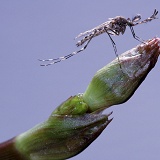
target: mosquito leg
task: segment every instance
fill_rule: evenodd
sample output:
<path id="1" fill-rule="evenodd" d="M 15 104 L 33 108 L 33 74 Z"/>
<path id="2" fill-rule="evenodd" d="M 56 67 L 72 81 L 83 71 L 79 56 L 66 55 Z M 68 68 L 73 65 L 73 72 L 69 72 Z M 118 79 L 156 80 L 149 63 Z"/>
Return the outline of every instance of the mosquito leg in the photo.
<path id="1" fill-rule="evenodd" d="M 90 39 L 88 40 L 85 46 L 80 49 L 81 50 L 75 51 L 78 53 L 85 50 L 92 39 L 95 35 L 96 34 L 96 30 L 95 29 L 93 35 L 92 33 Z"/>
<path id="2" fill-rule="evenodd" d="M 54 59 L 51 59 L 41 60 L 40 59 L 38 60 L 44 62 L 51 61 L 53 62 L 46 64 L 42 64 L 39 66 L 47 66 L 52 65 L 67 59 L 73 56 L 79 52 L 77 51 L 73 52 L 72 53 L 65 56 Z"/>
<path id="3" fill-rule="evenodd" d="M 116 57 L 120 58 L 119 57 L 117 53 L 117 50 L 115 42 L 113 40 L 108 32 L 106 32 L 108 35 L 112 43 Z"/>
<path id="4" fill-rule="evenodd" d="M 105 31 L 108 35 L 112 43 L 112 45 L 114 49 L 115 54 L 118 59 L 119 62 L 119 57 L 117 53 L 117 50 L 116 45 L 111 36 L 108 32 L 106 26 L 105 29 L 104 27 Z M 113 32 L 114 32 L 114 31 L 113 30 Z M 116 34 L 116 33 L 115 32 L 115 34 Z"/>
<path id="5" fill-rule="evenodd" d="M 89 40 L 87 41 L 86 45 L 79 50 L 71 53 L 72 54 L 69 54 L 65 56 L 54 59 L 50 59 L 42 60 L 40 59 L 38 60 L 44 62 L 49 61 L 53 61 L 53 62 L 46 64 L 41 64 L 41 66 L 47 66 L 60 62 L 69 58 L 75 55 L 80 52 L 84 51 L 87 47 L 90 42 L 95 35 L 96 33 L 96 29 L 92 35 L 91 33 L 91 36 Z"/>
<path id="6" fill-rule="evenodd" d="M 144 40 L 143 40 L 137 36 L 136 35 L 132 26 L 130 26 L 131 32 L 134 38 L 140 42 L 145 44 Z"/>
<path id="7" fill-rule="evenodd" d="M 149 22 L 155 19 L 159 19 L 155 16 L 158 14 L 158 11 L 155 9 L 153 14 L 151 14 L 153 15 L 148 18 L 140 22 L 134 24 L 134 26 L 140 24 Z"/>
<path id="8" fill-rule="evenodd" d="M 76 54 L 75 52 L 74 52 L 70 54 L 65 56 L 54 59 L 50 59 L 42 60 L 39 59 L 39 61 L 47 62 L 48 61 L 53 61 L 50 63 L 46 64 L 42 64 L 39 66 L 48 66 L 54 64 L 55 64 L 62 61 L 67 59 Z"/>

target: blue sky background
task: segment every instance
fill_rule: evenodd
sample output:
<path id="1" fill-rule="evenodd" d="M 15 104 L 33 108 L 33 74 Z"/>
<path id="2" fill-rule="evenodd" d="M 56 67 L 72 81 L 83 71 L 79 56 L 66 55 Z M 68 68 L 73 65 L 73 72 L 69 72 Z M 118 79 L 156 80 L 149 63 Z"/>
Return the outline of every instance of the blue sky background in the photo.
<path id="1" fill-rule="evenodd" d="M 46 120 L 54 109 L 62 102 L 72 95 L 83 93 L 96 71 L 115 58 L 113 48 L 109 39 L 105 34 L 93 39 L 86 50 L 71 58 L 58 64 L 47 67 L 41 67 L 37 59 L 56 58 L 68 54 L 78 49 L 75 47 L 76 42 L 74 39 L 79 33 L 92 28 L 104 22 L 109 18 L 119 15 L 132 18 L 135 14 L 140 13 L 143 19 L 150 16 L 155 8 L 160 11 L 160 0 L 148 1 L 137 0 L 131 1 L 123 0 L 119 1 L 95 0 L 83 0 L 79 1 L 67 0 L 49 0 L 45 1 L 39 0 L 20 0 L 1 0 L 0 3 L 0 90 L 0 142 L 4 141 L 17 135 L 31 128 L 37 124 Z M 112 160 L 120 159 L 139 160 L 143 159 L 148 160 L 152 159 L 159 160 L 160 156 L 159 148 L 160 148 L 160 98 L 160 65 L 158 62 L 155 68 L 151 72 L 129 101 L 124 104 L 112 107 L 106 110 L 105 113 L 112 111 L 114 119 L 97 140 L 92 143 L 84 152 L 70 159 L 77 160 L 94 160 L 98 159 L 105 160 L 105 159 Z M 146 24 L 140 25 L 134 28 L 137 35 L 143 39 L 147 39 L 160 35 L 160 23 L 159 19 Z M 118 49 L 118 55 L 127 50 L 132 48 L 139 44 L 132 36 L 129 27 L 123 36 L 113 37 Z"/>

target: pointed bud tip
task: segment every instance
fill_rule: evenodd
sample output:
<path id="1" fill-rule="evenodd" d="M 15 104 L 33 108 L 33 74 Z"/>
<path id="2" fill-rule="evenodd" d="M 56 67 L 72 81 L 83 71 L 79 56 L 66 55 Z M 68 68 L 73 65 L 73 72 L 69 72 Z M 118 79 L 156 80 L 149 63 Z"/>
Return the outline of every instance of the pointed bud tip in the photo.
<path id="1" fill-rule="evenodd" d="M 156 50 L 155 49 L 159 52 L 160 52 L 160 38 L 156 37 L 152 39 L 151 39 L 146 42 L 146 44 L 144 44 L 144 47 L 149 47 L 151 51 L 152 50 Z"/>

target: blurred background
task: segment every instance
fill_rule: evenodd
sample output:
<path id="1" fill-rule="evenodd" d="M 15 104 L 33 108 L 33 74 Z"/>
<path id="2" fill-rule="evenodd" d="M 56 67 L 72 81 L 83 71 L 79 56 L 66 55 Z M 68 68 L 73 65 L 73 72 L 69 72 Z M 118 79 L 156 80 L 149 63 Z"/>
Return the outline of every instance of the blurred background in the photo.
<path id="1" fill-rule="evenodd" d="M 93 39 L 86 50 L 61 63 L 46 67 L 41 67 L 38 59 L 56 58 L 70 53 L 78 49 L 75 45 L 77 41 L 73 39 L 80 33 L 90 29 L 108 20 L 108 18 L 114 17 L 120 15 L 130 19 L 139 12 L 142 16 L 142 20 L 151 16 L 155 8 L 160 11 L 160 0 L 148 1 L 138 0 L 130 1 L 124 0 L 118 1 L 114 0 L 110 1 L 104 0 L 87 0 L 76 1 L 70 0 L 65 1 L 63 0 L 34 0 L 21 1 L 15 0 L 0 0 L 0 85 L 0 143 L 19 134 L 46 120 L 54 109 L 61 103 L 71 96 L 79 93 L 83 93 L 96 71 L 104 66 L 116 57 L 110 40 L 106 33 Z M 105 111 L 105 113 L 113 112 L 114 120 L 103 132 L 86 150 L 71 159 L 76 160 L 94 160 L 98 159 L 103 160 L 113 160 L 120 159 L 139 160 L 143 159 L 148 160 L 152 159 L 159 160 L 160 156 L 159 147 L 160 149 L 160 102 L 159 104 L 160 87 L 159 83 L 160 79 L 160 63 L 158 63 L 148 76 L 129 101 L 121 105 L 113 106 Z M 160 19 L 134 27 L 136 35 L 146 40 L 160 35 Z M 140 43 L 132 37 L 129 27 L 123 35 L 112 37 L 116 43 L 119 54 L 134 47 Z"/>

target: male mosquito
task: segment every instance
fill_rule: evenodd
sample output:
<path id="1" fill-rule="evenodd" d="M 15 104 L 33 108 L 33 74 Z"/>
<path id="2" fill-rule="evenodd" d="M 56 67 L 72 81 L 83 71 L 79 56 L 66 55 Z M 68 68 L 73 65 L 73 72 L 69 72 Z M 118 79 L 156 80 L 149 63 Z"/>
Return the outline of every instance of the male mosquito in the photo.
<path id="1" fill-rule="evenodd" d="M 75 39 L 79 38 L 80 37 L 84 37 L 79 41 L 77 42 L 76 46 L 78 47 L 84 45 L 82 44 L 86 44 L 80 50 L 76 51 L 73 52 L 69 54 L 58 58 L 52 59 L 48 59 L 44 60 L 40 59 L 38 60 L 44 62 L 50 62 L 46 64 L 41 64 L 41 66 L 46 66 L 54 64 L 60 62 L 69 58 L 75 55 L 80 52 L 84 51 L 87 47 L 91 40 L 95 37 L 100 35 L 104 33 L 107 33 L 112 43 L 114 50 L 115 54 L 119 62 L 119 57 L 118 57 L 116 45 L 111 36 L 113 35 L 117 35 L 118 37 L 121 33 L 123 35 L 125 31 L 127 26 L 129 27 L 134 38 L 142 43 L 144 43 L 144 41 L 135 34 L 133 27 L 134 26 L 152 21 L 152 20 L 157 19 L 156 15 L 158 14 L 158 11 L 155 9 L 152 15 L 146 19 L 140 22 L 141 16 L 142 15 L 138 14 L 132 18 L 133 19 L 127 18 L 127 19 L 121 16 L 117 16 L 114 18 L 109 18 L 109 20 L 92 29 L 79 34 Z"/>

